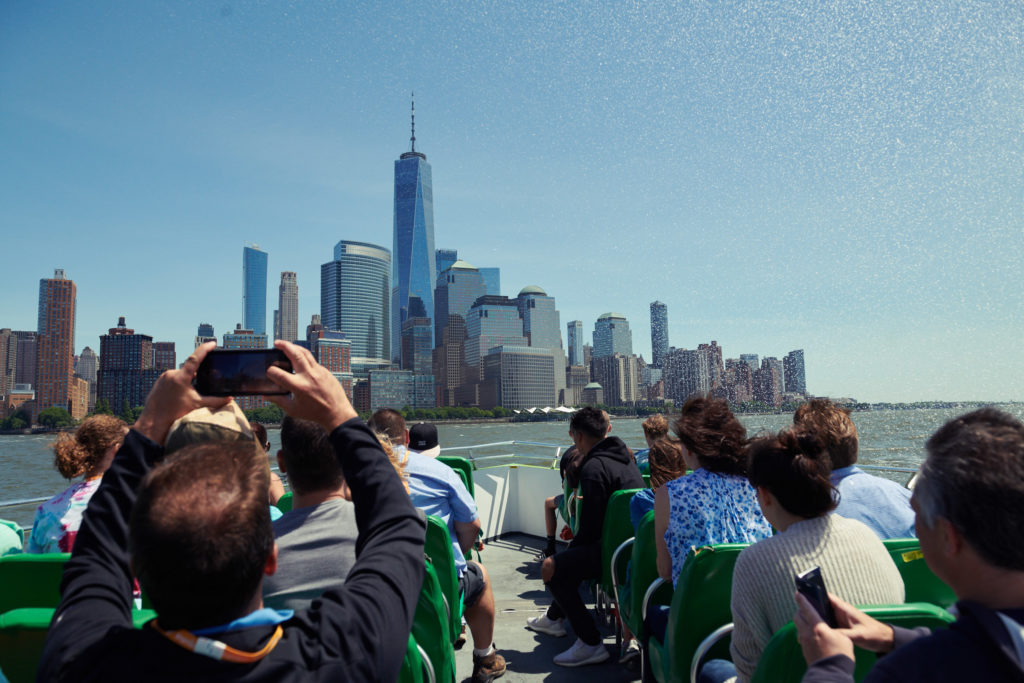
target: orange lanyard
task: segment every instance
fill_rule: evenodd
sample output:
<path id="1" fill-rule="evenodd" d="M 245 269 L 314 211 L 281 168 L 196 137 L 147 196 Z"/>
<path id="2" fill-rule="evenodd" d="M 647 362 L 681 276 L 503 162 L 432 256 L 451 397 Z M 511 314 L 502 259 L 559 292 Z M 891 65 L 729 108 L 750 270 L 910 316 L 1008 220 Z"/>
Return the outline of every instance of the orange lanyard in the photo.
<path id="1" fill-rule="evenodd" d="M 258 651 L 250 652 L 238 650 L 220 641 L 196 635 L 189 631 L 182 629 L 170 631 L 165 631 L 154 620 L 153 625 L 157 631 L 176 644 L 192 652 L 199 654 L 221 661 L 245 664 L 257 662 L 271 652 L 283 635 L 283 629 L 279 623 L 276 630 L 263 648 Z"/>

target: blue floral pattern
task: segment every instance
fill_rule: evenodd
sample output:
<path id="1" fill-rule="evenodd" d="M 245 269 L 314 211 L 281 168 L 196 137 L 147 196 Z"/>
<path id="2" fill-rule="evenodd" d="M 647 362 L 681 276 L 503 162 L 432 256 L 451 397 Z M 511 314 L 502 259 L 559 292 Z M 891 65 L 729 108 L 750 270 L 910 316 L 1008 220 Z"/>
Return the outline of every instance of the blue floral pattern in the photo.
<path id="1" fill-rule="evenodd" d="M 744 476 L 713 473 L 701 468 L 690 474 L 666 483 L 670 504 L 670 514 L 665 539 L 672 562 L 673 585 L 678 580 L 683 564 L 691 547 L 723 543 L 752 543 L 771 536 L 771 527 L 760 511 L 755 490 Z"/>

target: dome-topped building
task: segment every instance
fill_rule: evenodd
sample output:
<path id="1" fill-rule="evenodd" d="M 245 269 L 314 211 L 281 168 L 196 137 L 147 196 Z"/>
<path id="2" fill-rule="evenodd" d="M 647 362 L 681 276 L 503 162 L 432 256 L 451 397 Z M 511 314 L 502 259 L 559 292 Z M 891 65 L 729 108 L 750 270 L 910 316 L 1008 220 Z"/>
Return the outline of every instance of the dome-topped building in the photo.
<path id="1" fill-rule="evenodd" d="M 518 296 L 532 295 L 541 296 L 547 296 L 546 292 L 540 287 L 535 285 L 525 286 L 519 293 Z"/>

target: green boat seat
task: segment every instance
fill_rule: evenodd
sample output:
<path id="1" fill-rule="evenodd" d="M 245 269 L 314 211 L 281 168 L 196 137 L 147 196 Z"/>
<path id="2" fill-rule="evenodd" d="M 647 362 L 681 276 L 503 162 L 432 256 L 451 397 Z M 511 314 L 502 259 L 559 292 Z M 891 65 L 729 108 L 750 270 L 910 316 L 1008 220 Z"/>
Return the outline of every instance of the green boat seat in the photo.
<path id="1" fill-rule="evenodd" d="M 920 548 L 920 541 L 915 538 L 903 538 L 901 539 L 889 539 L 882 541 L 901 575 L 905 586 L 905 601 L 910 602 L 927 602 L 946 608 L 952 606 L 957 599 L 951 588 L 935 575 L 925 561 Z"/>
<path id="2" fill-rule="evenodd" d="M 456 673 L 454 653 L 452 641 L 444 636 L 450 631 L 449 614 L 448 608 L 434 563 L 428 559 L 425 568 L 424 580 L 421 588 L 413 621 L 411 632 L 422 653 L 423 659 L 427 661 L 432 672 L 431 678 L 439 683 L 454 683 Z"/>
<path id="3" fill-rule="evenodd" d="M 293 494 L 290 490 L 280 497 L 275 505 L 282 513 L 288 512 L 292 510 L 293 500 Z"/>
<path id="4" fill-rule="evenodd" d="M 690 663 L 694 653 L 702 641 L 717 628 L 732 621 L 730 606 L 733 569 L 738 556 L 749 544 L 735 543 L 692 548 L 685 562 L 672 594 L 669 617 L 664 642 L 650 634 L 647 645 L 650 673 L 661 683 L 681 683 L 688 680 Z M 718 642 L 708 655 L 712 657 L 729 658 L 727 637 Z"/>
<path id="5" fill-rule="evenodd" d="M 654 532 L 654 512 L 650 511 L 644 516 L 633 540 L 629 545 L 628 552 L 624 550 L 614 562 L 615 579 L 620 617 L 639 641 L 643 642 L 646 638 L 642 607 L 644 597 L 649 586 L 658 579 L 656 547 Z M 628 590 L 623 590 L 628 579 Z M 627 578 L 626 565 L 629 569 Z"/>
<path id="6" fill-rule="evenodd" d="M 35 679 L 39 661 L 41 657 L 47 632 L 56 608 L 29 607 L 16 609 L 0 614 L 0 669 L 11 683 L 32 683 Z M 133 627 L 140 628 L 157 615 L 151 610 L 133 610 L 132 615 Z"/>
<path id="7" fill-rule="evenodd" d="M 448 610 L 448 629 L 449 641 L 453 644 L 460 634 L 463 606 L 451 537 L 446 524 L 438 517 L 429 514 L 427 518 L 427 525 L 425 541 L 425 553 L 433 564 Z"/>
<path id="8" fill-rule="evenodd" d="M 472 462 L 465 458 L 460 456 L 454 456 L 438 455 L 437 460 L 447 465 L 460 474 L 464 484 L 471 495 L 475 498 L 475 490 L 473 476 L 473 472 L 474 468 Z"/>
<path id="9" fill-rule="evenodd" d="M 776 633 L 765 648 L 750 683 L 799 683 L 807 669 L 799 644 L 795 626 L 792 621 Z M 867 606 L 861 607 L 867 614 L 883 622 L 907 628 L 925 626 L 933 629 L 946 627 L 956 619 L 951 614 L 937 605 L 926 603 L 908 603 L 900 605 Z M 855 653 L 856 666 L 853 680 L 859 681 L 865 678 L 877 659 L 876 653 L 856 648 Z"/>
<path id="10" fill-rule="evenodd" d="M 602 571 L 599 586 L 606 596 L 613 596 L 615 591 L 611 561 L 616 549 L 626 540 L 634 536 L 634 531 L 629 513 L 632 496 L 644 489 L 623 489 L 612 493 L 609 498 L 603 522 L 601 543 L 602 547 L 602 557 L 601 561 Z"/>
<path id="11" fill-rule="evenodd" d="M 397 681 L 399 683 L 424 683 L 427 666 L 423 659 L 421 652 L 414 637 L 410 635 L 407 643 L 407 647 Z"/>
<path id="12" fill-rule="evenodd" d="M 59 588 L 65 564 L 70 557 L 70 553 L 54 553 L 50 554 L 23 554 L 0 557 L 0 613 L 19 608 L 54 608 L 59 604 L 60 598 Z"/>

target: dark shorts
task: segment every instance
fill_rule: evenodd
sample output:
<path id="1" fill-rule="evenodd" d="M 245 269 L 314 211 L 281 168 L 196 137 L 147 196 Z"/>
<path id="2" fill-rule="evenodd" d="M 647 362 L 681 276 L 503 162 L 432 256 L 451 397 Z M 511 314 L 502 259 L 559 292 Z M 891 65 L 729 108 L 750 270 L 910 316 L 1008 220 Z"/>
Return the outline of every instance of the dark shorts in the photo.
<path id="1" fill-rule="evenodd" d="M 460 578 L 459 583 L 460 590 L 463 595 L 463 601 L 464 607 L 472 607 L 478 602 L 484 591 L 485 587 L 485 582 L 482 569 L 479 564 L 473 561 L 468 561 L 466 570 Z"/>

